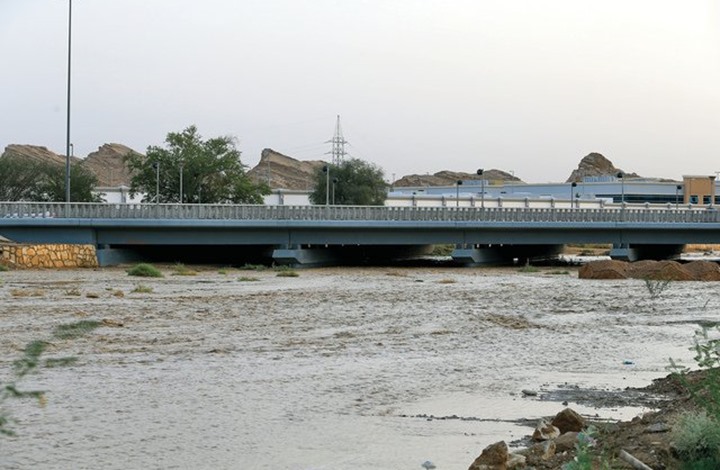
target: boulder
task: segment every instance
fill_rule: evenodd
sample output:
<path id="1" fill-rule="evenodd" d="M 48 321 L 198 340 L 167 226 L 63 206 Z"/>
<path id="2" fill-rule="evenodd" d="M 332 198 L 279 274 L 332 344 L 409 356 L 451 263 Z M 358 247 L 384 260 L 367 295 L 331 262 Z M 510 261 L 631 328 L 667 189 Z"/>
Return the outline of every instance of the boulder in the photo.
<path id="1" fill-rule="evenodd" d="M 566 408 L 555 416 L 551 422 L 551 424 L 559 429 L 561 434 L 564 434 L 568 432 L 580 432 L 586 427 L 586 420 L 576 412 L 570 408 Z"/>
<path id="2" fill-rule="evenodd" d="M 479 457 L 477 457 L 468 470 L 507 470 L 509 456 L 507 444 L 503 441 L 500 441 L 489 446 L 484 449 Z"/>
<path id="3" fill-rule="evenodd" d="M 600 260 L 587 263 L 580 268 L 578 275 L 579 279 L 626 279 L 629 277 L 628 272 L 628 263 L 623 261 L 613 260 Z"/>
<path id="4" fill-rule="evenodd" d="M 558 451 L 556 443 L 552 440 L 537 443 L 531 446 L 526 450 L 524 452 L 530 460 L 537 461 L 537 460 L 544 461 L 551 459 Z"/>
<path id="5" fill-rule="evenodd" d="M 578 442 L 578 432 L 571 431 L 563 434 L 553 441 L 555 445 L 555 452 L 560 453 L 568 451 L 573 450 Z"/>
<path id="6" fill-rule="evenodd" d="M 545 441 L 554 439 L 560 436 L 560 432 L 558 428 L 544 420 L 541 420 L 533 433 L 532 438 L 535 441 Z"/>

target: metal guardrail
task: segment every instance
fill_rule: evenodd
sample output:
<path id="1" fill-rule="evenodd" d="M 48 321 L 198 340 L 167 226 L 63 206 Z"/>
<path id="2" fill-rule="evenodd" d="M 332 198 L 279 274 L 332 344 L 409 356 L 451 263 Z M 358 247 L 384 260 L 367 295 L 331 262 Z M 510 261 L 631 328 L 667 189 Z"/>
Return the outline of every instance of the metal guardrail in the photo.
<path id="1" fill-rule="evenodd" d="M 608 222 L 656 223 L 720 223 L 720 213 L 715 208 L 701 207 L 697 209 L 610 207 L 591 209 L 559 208 L 490 208 L 468 207 L 396 207 L 374 206 L 276 206 L 254 205 L 148 204 L 67 203 L 0 202 L 0 219 L 76 218 L 83 219 L 144 219 L 167 220 L 255 220 L 346 221 L 399 221 L 432 222 L 471 222 L 476 221 L 499 222 L 543 222 L 593 223 Z"/>

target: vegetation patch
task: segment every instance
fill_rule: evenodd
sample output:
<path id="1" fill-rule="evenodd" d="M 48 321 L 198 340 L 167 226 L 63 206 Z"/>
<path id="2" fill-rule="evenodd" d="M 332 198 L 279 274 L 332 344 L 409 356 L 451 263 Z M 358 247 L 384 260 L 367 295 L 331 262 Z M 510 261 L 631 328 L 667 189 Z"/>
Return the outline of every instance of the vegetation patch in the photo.
<path id="1" fill-rule="evenodd" d="M 151 264 L 141 263 L 136 265 L 127 271 L 128 275 L 132 276 L 145 277 L 163 277 L 162 272 Z"/>
<path id="2" fill-rule="evenodd" d="M 453 284 L 457 282 L 455 279 L 446 278 L 438 281 L 439 284 Z"/>
<path id="3" fill-rule="evenodd" d="M 256 282 L 260 280 L 260 279 L 255 277 L 241 276 L 243 277 L 239 277 L 238 280 L 240 282 Z"/>
<path id="4" fill-rule="evenodd" d="M 299 273 L 289 266 L 278 266 L 274 268 L 277 273 L 276 276 L 279 277 L 298 277 Z"/>
<path id="5" fill-rule="evenodd" d="M 12 289 L 10 292 L 13 297 L 41 297 L 45 295 L 45 291 L 41 289 Z"/>
<path id="6" fill-rule="evenodd" d="M 131 292 L 134 293 L 148 294 L 153 292 L 153 288 L 152 287 L 140 284 L 135 287 Z"/>
<path id="7" fill-rule="evenodd" d="M 246 264 L 241 267 L 238 269 L 249 271 L 265 271 L 269 269 L 268 266 L 267 266 L 260 264 Z"/>
<path id="8" fill-rule="evenodd" d="M 198 272 L 194 270 L 189 268 L 183 264 L 182 263 L 178 263 L 174 266 L 174 270 L 173 275 L 184 276 L 194 276 L 198 274 Z"/>
<path id="9" fill-rule="evenodd" d="M 0 263 L 0 272 L 5 272 L 10 270 L 10 269 L 7 265 Z"/>
<path id="10" fill-rule="evenodd" d="M 68 296 L 81 296 L 81 292 L 80 289 L 76 288 L 72 288 L 65 291 L 65 295 Z"/>
<path id="11" fill-rule="evenodd" d="M 83 320 L 73 323 L 60 325 L 54 329 L 53 336 L 59 339 L 74 339 L 85 335 L 91 332 L 95 329 L 101 326 L 101 322 L 93 320 Z"/>

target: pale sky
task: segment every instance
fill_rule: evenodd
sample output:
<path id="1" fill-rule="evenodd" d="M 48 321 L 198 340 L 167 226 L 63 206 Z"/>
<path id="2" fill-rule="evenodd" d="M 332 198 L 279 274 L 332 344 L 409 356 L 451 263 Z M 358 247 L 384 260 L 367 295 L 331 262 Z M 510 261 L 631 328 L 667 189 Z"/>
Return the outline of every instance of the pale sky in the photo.
<path id="1" fill-rule="evenodd" d="M 95 0 L 73 0 L 72 89 L 72 138 L 77 156 L 84 156 L 107 142 L 123 143 L 139 151 L 162 143 L 166 134 L 196 124 L 203 136 L 235 135 L 245 164 L 255 166 L 265 146 L 299 159 L 328 159 L 336 115 L 340 113 L 350 155 L 379 164 L 388 177 L 448 170 L 474 172 L 477 168 L 506 170 L 529 182 L 564 181 L 583 156 L 596 150 L 620 167 L 647 176 L 679 178 L 684 174 L 714 174 L 720 166 L 720 0 Z M 68 0 L 0 0 L 0 148 L 12 143 L 42 145 L 62 154 L 65 148 Z"/>

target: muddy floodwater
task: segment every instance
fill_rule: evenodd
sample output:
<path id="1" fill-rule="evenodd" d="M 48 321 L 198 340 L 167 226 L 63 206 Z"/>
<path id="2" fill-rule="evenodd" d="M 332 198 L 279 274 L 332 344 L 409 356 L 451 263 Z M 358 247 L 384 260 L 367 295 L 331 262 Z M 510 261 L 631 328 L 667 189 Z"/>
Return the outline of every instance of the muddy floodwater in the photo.
<path id="1" fill-rule="evenodd" d="M 106 323 L 79 340 L 50 339 L 48 357 L 77 356 L 75 365 L 44 369 L 23 383 L 25 387 L 48 391 L 44 408 L 33 401 L 11 401 L 10 408 L 18 438 L 0 438 L 0 469 L 421 469 L 421 464 L 430 459 L 439 470 L 465 469 L 488 443 L 522 438 L 533 431 L 523 420 L 556 414 L 570 396 L 569 405 L 584 414 L 619 420 L 644 411 L 640 406 L 609 408 L 573 403 L 572 396 L 557 390 L 615 390 L 646 385 L 665 374 L 669 356 L 692 364 L 689 348 L 699 323 L 719 320 L 720 287 L 715 283 L 675 282 L 653 299 L 643 280 L 591 281 L 577 279 L 577 271 L 544 267 L 540 272 L 522 273 L 518 269 L 475 269 L 475 268 L 332 268 L 299 270 L 299 277 L 277 277 L 271 270 L 261 272 L 202 268 L 196 276 L 172 276 L 172 266 L 165 267 L 165 278 L 130 278 L 122 269 L 0 272 L 0 381 L 6 378 L 27 341 L 49 338 L 57 325 L 94 319 Z M 132 293 L 139 285 L 152 289 L 149 293 Z M 522 390 L 538 391 L 538 396 L 523 397 Z"/>

